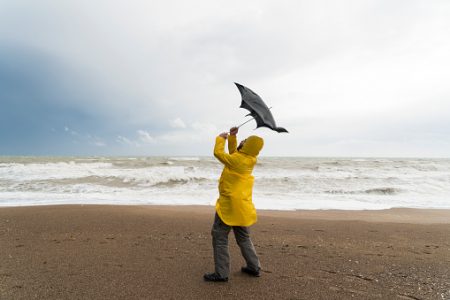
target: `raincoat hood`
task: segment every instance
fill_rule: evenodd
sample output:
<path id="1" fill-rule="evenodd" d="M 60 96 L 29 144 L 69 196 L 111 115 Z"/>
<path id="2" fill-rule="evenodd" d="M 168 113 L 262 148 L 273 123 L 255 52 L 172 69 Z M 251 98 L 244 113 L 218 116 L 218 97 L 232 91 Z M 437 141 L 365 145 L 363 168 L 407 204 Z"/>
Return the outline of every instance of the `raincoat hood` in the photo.
<path id="1" fill-rule="evenodd" d="M 244 144 L 240 150 L 240 152 L 247 154 L 251 156 L 256 157 L 259 153 L 263 147 L 264 143 L 264 140 L 260 137 L 256 136 L 252 136 L 248 137 L 244 143 Z"/>

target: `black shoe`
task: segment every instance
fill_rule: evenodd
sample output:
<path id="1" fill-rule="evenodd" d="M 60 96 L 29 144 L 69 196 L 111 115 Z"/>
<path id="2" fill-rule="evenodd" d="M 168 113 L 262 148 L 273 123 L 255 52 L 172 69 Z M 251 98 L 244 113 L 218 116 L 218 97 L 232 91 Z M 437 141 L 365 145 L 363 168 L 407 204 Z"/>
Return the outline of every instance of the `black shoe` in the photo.
<path id="1" fill-rule="evenodd" d="M 241 268 L 241 272 L 242 272 L 255 277 L 260 277 L 260 268 L 257 269 L 259 270 L 255 270 L 257 271 L 251 269 L 247 267 L 243 267 Z"/>
<path id="2" fill-rule="evenodd" d="M 205 281 L 216 282 L 227 282 L 228 280 L 227 276 L 226 278 L 221 277 L 219 274 L 215 273 L 205 273 L 203 277 Z"/>

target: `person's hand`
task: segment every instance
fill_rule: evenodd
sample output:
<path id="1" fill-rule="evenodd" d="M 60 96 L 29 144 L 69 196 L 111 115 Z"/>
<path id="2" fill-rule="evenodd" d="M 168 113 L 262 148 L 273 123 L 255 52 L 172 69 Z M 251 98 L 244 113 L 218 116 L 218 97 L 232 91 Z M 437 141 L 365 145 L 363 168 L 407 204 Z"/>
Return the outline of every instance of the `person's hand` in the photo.
<path id="1" fill-rule="evenodd" d="M 237 127 L 232 127 L 230 130 L 230 135 L 236 135 L 238 132 L 239 128 Z"/>
<path id="2" fill-rule="evenodd" d="M 228 133 L 226 132 L 222 132 L 224 133 L 219 134 L 219 136 L 225 139 L 227 139 L 228 135 Z"/>

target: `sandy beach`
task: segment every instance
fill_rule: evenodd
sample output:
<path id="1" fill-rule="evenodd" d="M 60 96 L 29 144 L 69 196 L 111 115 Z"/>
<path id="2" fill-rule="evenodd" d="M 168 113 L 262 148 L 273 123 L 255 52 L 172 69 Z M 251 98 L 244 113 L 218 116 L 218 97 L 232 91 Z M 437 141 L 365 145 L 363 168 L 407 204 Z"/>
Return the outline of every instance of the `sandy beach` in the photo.
<path id="1" fill-rule="evenodd" d="M 252 237 L 262 264 L 263 272 L 261 278 L 251 278 L 239 272 L 243 262 L 232 233 L 230 239 L 232 269 L 229 283 L 208 283 L 203 281 L 202 274 L 213 270 L 213 262 L 210 231 L 215 209 L 205 206 L 122 206 L 66 205 L 61 206 L 11 207 L 0 208 L 0 299 L 450 299 L 450 210 L 436 210 L 394 209 L 378 211 L 259 211 L 259 222 L 252 227 Z"/>

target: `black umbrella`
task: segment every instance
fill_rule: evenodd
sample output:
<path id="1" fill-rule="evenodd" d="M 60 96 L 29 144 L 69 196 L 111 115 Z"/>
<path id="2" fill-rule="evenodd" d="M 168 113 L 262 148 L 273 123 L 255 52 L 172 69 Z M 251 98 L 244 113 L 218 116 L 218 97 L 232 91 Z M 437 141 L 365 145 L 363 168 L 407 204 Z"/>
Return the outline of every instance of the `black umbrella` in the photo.
<path id="1" fill-rule="evenodd" d="M 254 92 L 250 89 L 240 84 L 235 83 L 240 92 L 242 97 L 242 101 L 240 107 L 249 110 L 250 112 L 247 116 L 251 115 L 255 120 L 257 124 L 257 128 L 262 127 L 266 127 L 278 132 L 288 132 L 285 128 L 277 127 L 274 119 L 272 115 L 270 110 L 260 97 Z M 253 119 L 251 119 L 238 126 L 238 128 L 248 122 Z"/>

